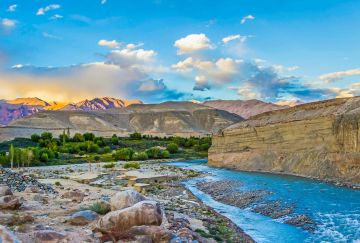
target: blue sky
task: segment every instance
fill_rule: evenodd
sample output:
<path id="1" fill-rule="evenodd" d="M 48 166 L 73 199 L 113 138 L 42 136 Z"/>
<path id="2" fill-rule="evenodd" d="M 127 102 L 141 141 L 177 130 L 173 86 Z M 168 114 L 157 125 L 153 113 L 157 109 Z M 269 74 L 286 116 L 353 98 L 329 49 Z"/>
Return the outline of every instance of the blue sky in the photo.
<path id="1" fill-rule="evenodd" d="M 295 1 L 275 0 L 247 0 L 197 1 L 137 0 L 131 1 L 109 0 L 64 0 L 54 1 L 0 0 L 0 83 L 2 87 L 0 98 L 9 99 L 22 96 L 37 96 L 47 100 L 51 99 L 72 101 L 99 96 L 110 96 L 122 98 L 138 98 L 148 102 L 158 102 L 166 100 L 213 99 L 249 99 L 254 98 L 272 102 L 292 101 L 296 100 L 307 101 L 330 98 L 360 95 L 360 47 L 360 1 L 340 0 Z"/>

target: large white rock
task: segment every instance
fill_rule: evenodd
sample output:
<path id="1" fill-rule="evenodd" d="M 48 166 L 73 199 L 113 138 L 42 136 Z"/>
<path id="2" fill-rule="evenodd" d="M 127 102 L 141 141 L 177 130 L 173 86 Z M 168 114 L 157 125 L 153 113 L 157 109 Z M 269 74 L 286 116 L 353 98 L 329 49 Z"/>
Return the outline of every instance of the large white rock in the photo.
<path id="1" fill-rule="evenodd" d="M 114 211 L 122 209 L 133 206 L 134 205 L 139 202 L 146 200 L 146 199 L 144 196 L 137 192 L 133 190 L 127 190 L 119 192 L 118 192 L 111 198 L 110 203 L 111 207 L 111 211 Z"/>
<path id="2" fill-rule="evenodd" d="M 110 212 L 98 220 L 95 226 L 95 231 L 105 232 L 109 234 L 115 235 L 119 235 L 127 231 L 134 226 L 149 225 L 155 225 L 160 226 L 162 222 L 162 214 L 161 209 L 158 203 L 154 201 L 142 201 L 130 207 L 125 208 L 120 210 Z"/>

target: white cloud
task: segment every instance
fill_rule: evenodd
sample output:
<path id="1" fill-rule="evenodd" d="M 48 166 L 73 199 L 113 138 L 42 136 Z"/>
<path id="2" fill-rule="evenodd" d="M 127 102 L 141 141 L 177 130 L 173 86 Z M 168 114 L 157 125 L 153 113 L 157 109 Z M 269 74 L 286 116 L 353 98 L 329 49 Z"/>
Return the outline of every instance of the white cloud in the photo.
<path id="1" fill-rule="evenodd" d="M 10 5 L 7 10 L 9 12 L 15 12 L 18 5 L 16 4 L 12 4 L 14 5 Z"/>
<path id="2" fill-rule="evenodd" d="M 210 49 L 214 49 L 214 47 L 207 36 L 204 34 L 191 34 L 174 42 L 174 46 L 178 48 L 178 52 L 176 52 L 180 55 L 183 54 L 196 52 L 202 50 Z"/>
<path id="3" fill-rule="evenodd" d="M 56 14 L 52 16 L 49 18 L 53 20 L 59 19 L 62 19 L 64 17 L 62 15 Z"/>
<path id="4" fill-rule="evenodd" d="M 356 76 L 360 75 L 360 68 L 356 68 L 358 69 L 353 69 L 344 71 L 340 71 L 326 74 L 324 74 L 320 76 L 320 80 L 324 81 L 325 82 L 331 82 L 343 80 L 345 77 Z"/>
<path id="5" fill-rule="evenodd" d="M 118 50 L 114 50 L 109 53 L 107 57 L 112 62 L 123 67 L 128 67 L 128 66 L 141 68 L 148 67 L 148 65 L 144 66 L 144 63 L 148 64 L 152 62 L 157 53 L 153 50 L 136 49 L 132 49 L 124 48 L 125 49 Z"/>
<path id="6" fill-rule="evenodd" d="M 46 12 L 52 10 L 59 9 L 61 6 L 58 4 L 51 4 L 43 8 L 39 8 L 36 14 L 37 15 L 45 15 Z"/>
<path id="7" fill-rule="evenodd" d="M 245 24 L 247 21 L 248 20 L 253 20 L 256 18 L 252 15 L 246 15 L 248 16 L 244 16 L 241 20 L 241 24 Z"/>
<path id="8" fill-rule="evenodd" d="M 9 19 L 5 18 L 1 20 L 1 25 L 5 28 L 11 28 L 15 27 L 16 23 L 16 21 L 14 20 Z"/>
<path id="9" fill-rule="evenodd" d="M 224 44 L 226 44 L 233 41 L 238 40 L 241 42 L 245 42 L 247 38 L 247 36 L 242 36 L 238 34 L 236 35 L 231 35 L 223 38 L 222 40 Z"/>
<path id="10" fill-rule="evenodd" d="M 101 0 L 101 4 L 106 4 L 107 2 L 107 0 Z"/>
<path id="11" fill-rule="evenodd" d="M 129 49 L 133 49 L 143 46 L 143 43 L 136 44 L 130 43 L 126 45 L 126 48 Z"/>
<path id="12" fill-rule="evenodd" d="M 105 46 L 109 48 L 116 49 L 114 48 L 118 48 L 120 47 L 120 43 L 115 40 L 110 41 L 102 39 L 102 41 L 101 39 L 98 43 L 99 46 Z"/>
<path id="13" fill-rule="evenodd" d="M 62 37 L 56 36 L 48 33 L 48 32 L 44 32 L 42 33 L 43 37 L 51 39 L 62 40 Z"/>

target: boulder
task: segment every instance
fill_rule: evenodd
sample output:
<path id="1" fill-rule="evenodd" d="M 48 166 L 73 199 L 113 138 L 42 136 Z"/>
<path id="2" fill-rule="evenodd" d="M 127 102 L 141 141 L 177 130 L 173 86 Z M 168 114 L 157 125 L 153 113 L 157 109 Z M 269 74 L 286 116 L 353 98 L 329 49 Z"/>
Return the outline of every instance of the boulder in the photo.
<path id="1" fill-rule="evenodd" d="M 51 230 L 39 230 L 41 231 L 36 231 L 34 234 L 35 242 L 38 243 L 57 243 L 59 242 L 66 237 L 64 234 Z"/>
<path id="2" fill-rule="evenodd" d="M 70 199 L 75 202 L 82 202 L 85 196 L 85 194 L 79 190 L 75 190 L 66 192 L 61 196 L 64 198 Z"/>
<path id="3" fill-rule="evenodd" d="M 90 223 L 98 219 L 98 214 L 90 210 L 84 210 L 82 211 L 81 211 L 74 213 L 68 221 L 70 224 L 75 225 L 85 225 Z"/>
<path id="4" fill-rule="evenodd" d="M 11 189 L 6 185 L 0 185 L 0 197 L 9 195 L 13 195 Z"/>
<path id="5" fill-rule="evenodd" d="M 130 229 L 135 226 L 148 225 L 155 225 L 160 226 L 162 222 L 162 214 L 161 209 L 158 203 L 154 201 L 141 201 L 130 207 L 125 208 L 120 210 L 110 212 L 98 220 L 97 224 L 95 226 L 94 231 L 98 231 L 103 232 L 114 235 L 120 235 L 124 233 Z"/>
<path id="6" fill-rule="evenodd" d="M 0 225 L 0 242 L 7 243 L 20 243 L 20 242 L 14 234 L 14 233 L 9 230 L 3 226 Z"/>
<path id="7" fill-rule="evenodd" d="M 111 211 L 114 211 L 126 208 L 132 206 L 138 202 L 146 200 L 146 199 L 144 196 L 137 192 L 133 190 L 126 190 L 124 191 L 118 192 L 111 198 L 110 203 L 111 207 Z"/>
<path id="8" fill-rule="evenodd" d="M 139 235 L 150 236 L 152 241 L 152 242 L 161 243 L 166 243 L 170 241 L 172 236 L 171 231 L 168 230 L 160 226 L 150 225 L 152 226 L 147 225 L 143 225 L 141 226 L 135 226 L 130 229 L 129 232 L 130 235 L 135 235 L 133 236 Z"/>
<path id="9" fill-rule="evenodd" d="M 21 203 L 18 198 L 12 195 L 6 195 L 8 196 L 4 196 L 0 197 L 0 209 L 6 209 L 13 210 L 18 209 L 21 205 Z"/>

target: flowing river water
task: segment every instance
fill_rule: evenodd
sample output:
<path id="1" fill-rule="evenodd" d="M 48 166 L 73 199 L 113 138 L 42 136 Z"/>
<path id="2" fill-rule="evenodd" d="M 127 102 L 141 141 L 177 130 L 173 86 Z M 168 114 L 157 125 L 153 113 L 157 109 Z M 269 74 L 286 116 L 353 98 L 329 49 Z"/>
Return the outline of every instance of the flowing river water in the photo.
<path id="1" fill-rule="evenodd" d="M 243 172 L 226 169 L 215 168 L 207 166 L 206 161 L 187 161 L 183 162 L 174 162 L 170 164 L 199 171 L 211 173 L 211 175 L 204 178 L 198 178 L 184 182 L 185 186 L 195 195 L 206 204 L 231 220 L 240 227 L 257 242 L 287 242 L 291 243 L 302 242 L 343 242 L 360 243 L 360 190 L 351 189 L 337 186 L 323 182 L 292 176 L 287 176 L 248 172 Z M 306 214 L 318 224 L 313 232 L 307 231 L 295 226 L 283 223 L 284 219 L 273 219 L 251 211 L 251 207 L 243 209 L 225 204 L 214 200 L 211 196 L 198 189 L 196 185 L 199 181 L 213 181 L 216 180 L 232 180 L 241 182 L 240 190 L 244 191 L 251 190 L 266 190 L 272 193 L 264 200 L 276 200 L 291 205 L 296 206 L 292 215 Z"/>

